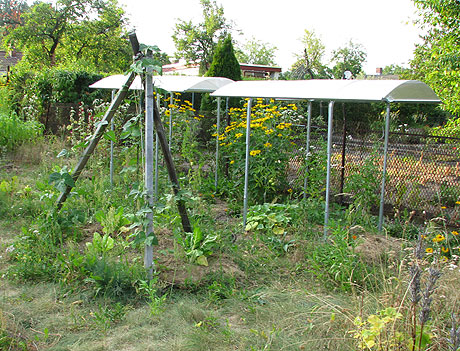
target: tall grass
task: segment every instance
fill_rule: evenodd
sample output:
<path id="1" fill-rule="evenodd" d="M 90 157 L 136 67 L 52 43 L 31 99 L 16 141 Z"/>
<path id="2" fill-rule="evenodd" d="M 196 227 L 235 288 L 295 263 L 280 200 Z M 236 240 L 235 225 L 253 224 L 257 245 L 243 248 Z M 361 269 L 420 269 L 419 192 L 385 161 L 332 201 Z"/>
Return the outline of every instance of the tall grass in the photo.
<path id="1" fill-rule="evenodd" d="M 25 142 L 34 140 L 43 134 L 43 127 L 41 123 L 37 121 L 22 121 L 14 114 L 9 115 L 0 113 L 0 152 L 5 151 L 12 151 Z"/>
<path id="2" fill-rule="evenodd" d="M 0 153 L 4 151 L 12 151 L 25 142 L 33 140 L 42 135 L 43 131 L 43 127 L 41 123 L 35 120 L 27 121 L 21 120 L 16 114 L 11 111 L 8 91 L 6 87 L 0 87 Z"/>

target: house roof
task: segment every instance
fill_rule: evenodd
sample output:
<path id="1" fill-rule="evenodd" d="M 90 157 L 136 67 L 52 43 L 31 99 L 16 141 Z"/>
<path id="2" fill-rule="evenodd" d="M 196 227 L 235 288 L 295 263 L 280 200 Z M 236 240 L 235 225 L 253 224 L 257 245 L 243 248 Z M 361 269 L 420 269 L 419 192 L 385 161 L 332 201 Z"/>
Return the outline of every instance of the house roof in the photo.
<path id="1" fill-rule="evenodd" d="M 13 66 L 17 64 L 21 59 L 23 55 L 21 52 L 13 51 L 12 54 L 8 54 L 5 50 L 0 50 L 0 70 L 2 71 L 6 71 L 8 66 Z"/>
<path id="2" fill-rule="evenodd" d="M 215 91 L 211 96 L 230 97 L 265 98 L 324 101 L 374 102 L 407 102 L 430 103 L 439 103 L 440 100 L 430 87 L 422 82 L 414 80 L 299 80 L 295 81 L 240 81 L 225 86 Z"/>

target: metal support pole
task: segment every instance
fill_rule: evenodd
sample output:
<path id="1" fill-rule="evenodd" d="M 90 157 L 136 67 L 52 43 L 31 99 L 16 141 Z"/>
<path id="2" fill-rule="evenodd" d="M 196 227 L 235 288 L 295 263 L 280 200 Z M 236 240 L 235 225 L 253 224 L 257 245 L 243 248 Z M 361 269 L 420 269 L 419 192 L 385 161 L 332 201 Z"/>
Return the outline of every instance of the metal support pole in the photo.
<path id="1" fill-rule="evenodd" d="M 148 205 L 152 210 L 154 205 L 153 190 L 153 174 L 154 170 L 153 168 L 154 156 L 153 143 L 154 135 L 153 108 L 154 102 L 152 76 L 153 78 L 153 68 L 148 67 L 146 71 L 145 94 L 146 111 L 145 114 L 145 169 L 144 178 L 147 196 L 146 194 Z M 153 276 L 154 265 L 153 260 L 153 245 L 145 245 L 144 260 L 144 266 L 148 272 L 149 278 Z M 147 215 L 148 222 L 145 229 L 146 236 L 149 236 L 153 231 L 153 212 L 149 212 Z M 152 52 L 148 51 L 148 57 L 152 57 Z"/>
<path id="2" fill-rule="evenodd" d="M 173 97 L 173 92 L 170 92 L 170 103 L 169 126 L 169 140 L 168 138 L 169 143 L 169 147 L 171 150 L 172 136 L 172 106 L 174 102 Z"/>
<path id="3" fill-rule="evenodd" d="M 219 146 L 220 122 L 220 118 L 221 100 L 219 96 L 217 99 L 217 113 L 216 132 L 217 136 L 216 137 L 216 151 L 215 180 L 215 190 L 217 193 L 218 185 L 218 168 L 219 162 L 218 164 L 219 158 Z"/>
<path id="4" fill-rule="evenodd" d="M 306 144 L 305 165 L 305 169 L 304 190 L 304 199 L 306 199 L 307 194 L 308 174 L 309 170 L 308 168 L 308 164 L 310 153 L 310 137 L 311 127 L 312 107 L 312 101 L 308 101 L 307 120 L 307 129 Z"/>
<path id="5" fill-rule="evenodd" d="M 110 184 L 112 188 L 114 183 L 115 182 L 113 182 L 114 168 L 114 144 L 113 140 L 111 140 L 110 145 Z M 111 100 L 112 101 L 113 101 L 115 97 L 116 92 L 115 88 L 113 91 L 112 89 Z M 114 119 L 112 119 L 111 122 L 111 130 L 113 133 L 114 129 Z"/>
<path id="6" fill-rule="evenodd" d="M 345 172 L 346 158 L 346 145 L 347 135 L 346 122 L 345 107 L 344 103 L 342 103 L 343 125 L 342 145 L 341 164 L 340 186 L 339 192 L 340 194 L 339 201 L 341 205 L 343 205 L 344 199 L 343 195 L 344 185 Z"/>
<path id="7" fill-rule="evenodd" d="M 250 130 L 251 116 L 251 111 L 252 99 L 249 99 L 247 106 L 246 137 L 246 151 L 245 168 L 244 191 L 244 196 L 243 219 L 243 226 L 245 229 L 247 219 L 248 199 L 248 190 L 249 172 L 249 168 L 250 146 L 250 136 L 251 128 Z"/>
<path id="8" fill-rule="evenodd" d="M 158 191 L 159 185 L 159 144 L 158 135 L 159 134 L 155 133 L 155 171 L 154 198 L 154 202 L 157 203 L 158 201 L 158 197 L 159 189 Z M 156 93 L 156 97 L 157 105 L 160 106 L 160 95 L 157 89 Z"/>
<path id="9" fill-rule="evenodd" d="M 192 99 L 191 104 L 192 102 L 192 108 L 194 108 L 195 100 L 195 94 L 196 93 L 192 92 Z"/>
<path id="10" fill-rule="evenodd" d="M 381 190 L 380 205 L 379 212 L 379 216 L 378 231 L 382 231 L 383 224 L 384 204 L 385 186 L 386 172 L 388 156 L 389 129 L 390 127 L 390 103 L 387 103 L 387 109 L 385 125 L 384 150 L 384 158 L 382 176 Z"/>
<path id="11" fill-rule="evenodd" d="M 324 240 L 326 241 L 328 233 L 329 211 L 330 184 L 331 174 L 331 167 L 332 145 L 332 139 L 333 119 L 333 115 L 334 101 L 330 101 L 328 108 L 328 129 L 327 152 L 327 170 L 326 185 L 325 208 L 324 232 Z"/>

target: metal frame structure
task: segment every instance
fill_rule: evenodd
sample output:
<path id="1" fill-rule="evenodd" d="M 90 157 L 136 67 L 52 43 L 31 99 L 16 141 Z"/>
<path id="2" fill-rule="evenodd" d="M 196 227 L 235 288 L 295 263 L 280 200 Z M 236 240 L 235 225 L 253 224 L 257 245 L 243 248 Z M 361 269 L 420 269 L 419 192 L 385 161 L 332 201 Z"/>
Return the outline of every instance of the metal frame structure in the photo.
<path id="1" fill-rule="evenodd" d="M 309 102 L 308 111 L 306 151 L 305 159 L 308 160 L 310 146 L 311 102 L 328 102 L 328 125 L 327 158 L 326 193 L 325 204 L 324 239 L 328 233 L 331 164 L 332 142 L 332 128 L 335 102 L 357 102 L 361 103 L 382 102 L 387 104 L 385 128 L 384 157 L 382 176 L 378 230 L 382 230 L 386 169 L 388 157 L 388 140 L 391 103 L 440 103 L 441 101 L 429 86 L 419 81 L 391 80 L 306 80 L 304 81 L 248 81 L 236 82 L 216 90 L 211 96 L 220 97 L 233 97 L 250 98 L 249 102 L 254 98 L 269 98 L 281 100 L 305 100 Z M 248 106 L 246 136 L 246 154 L 243 217 L 243 224 L 246 225 L 247 211 L 247 201 L 249 172 L 250 124 L 250 102 Z M 305 189 L 306 191 L 307 178 L 305 178 Z"/>

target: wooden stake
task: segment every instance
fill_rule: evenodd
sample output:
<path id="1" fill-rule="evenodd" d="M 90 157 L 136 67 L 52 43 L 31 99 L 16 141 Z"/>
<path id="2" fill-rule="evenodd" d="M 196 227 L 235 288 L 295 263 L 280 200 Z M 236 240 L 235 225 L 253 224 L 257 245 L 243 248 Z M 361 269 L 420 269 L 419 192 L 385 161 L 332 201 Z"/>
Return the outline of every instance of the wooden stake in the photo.
<path id="1" fill-rule="evenodd" d="M 160 146 L 164 156 L 168 172 L 172 185 L 174 193 L 177 196 L 180 190 L 180 187 L 172 156 L 167 140 L 162 122 L 159 114 L 158 107 L 156 103 L 154 103 L 154 114 L 153 116 L 155 128 Z M 187 213 L 184 200 L 180 198 L 176 198 L 176 202 L 179 212 L 181 219 L 182 225 L 185 232 L 193 232 Z"/>

